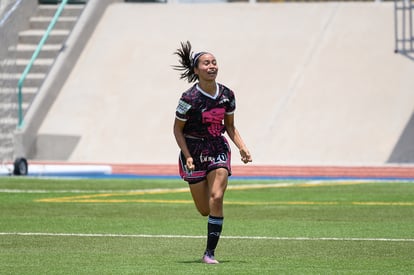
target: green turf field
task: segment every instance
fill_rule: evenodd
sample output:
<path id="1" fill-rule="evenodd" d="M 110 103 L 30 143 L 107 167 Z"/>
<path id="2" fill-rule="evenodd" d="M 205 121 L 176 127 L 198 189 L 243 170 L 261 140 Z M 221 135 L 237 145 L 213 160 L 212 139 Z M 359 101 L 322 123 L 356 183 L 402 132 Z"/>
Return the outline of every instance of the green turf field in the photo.
<path id="1" fill-rule="evenodd" d="M 225 219 L 222 238 L 216 251 L 216 257 L 221 263 L 217 265 L 204 265 L 200 260 L 205 247 L 206 219 L 196 212 L 186 185 L 179 180 L 97 180 L 33 179 L 21 177 L 0 177 L 0 274 L 414 274 L 414 182 L 296 181 L 261 181 L 231 180 L 225 199 Z"/>

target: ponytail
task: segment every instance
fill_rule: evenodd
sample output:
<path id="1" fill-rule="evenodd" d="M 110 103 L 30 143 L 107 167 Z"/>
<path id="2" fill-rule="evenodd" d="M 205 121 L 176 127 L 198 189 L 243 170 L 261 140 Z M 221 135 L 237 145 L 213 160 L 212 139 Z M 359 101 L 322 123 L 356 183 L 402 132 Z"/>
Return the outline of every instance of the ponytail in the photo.
<path id="1" fill-rule="evenodd" d="M 186 42 L 181 42 L 181 48 L 177 49 L 174 53 L 174 54 L 178 55 L 180 59 L 179 60 L 180 65 L 177 65 L 173 66 L 174 69 L 182 72 L 180 76 L 180 79 L 187 79 L 188 83 L 194 82 L 198 80 L 198 75 L 194 74 L 194 70 L 198 65 L 198 60 L 201 55 L 205 54 L 205 52 L 201 52 L 194 54 L 193 55 L 191 43 L 188 41 Z"/>

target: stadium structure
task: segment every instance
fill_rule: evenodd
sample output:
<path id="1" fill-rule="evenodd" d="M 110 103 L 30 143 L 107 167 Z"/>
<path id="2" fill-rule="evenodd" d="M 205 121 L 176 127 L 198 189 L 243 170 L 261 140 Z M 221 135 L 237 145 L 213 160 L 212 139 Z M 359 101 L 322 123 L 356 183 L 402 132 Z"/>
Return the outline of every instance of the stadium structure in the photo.
<path id="1" fill-rule="evenodd" d="M 414 67 L 412 1 L 279 1 L 171 0 L 161 1 L 81 0 L 63 1 L 41 0 L 7 0 L 0 3 L 0 158 L 5 166 L 24 160 L 34 164 L 99 164 L 130 165 L 149 165 L 153 170 L 158 165 L 173 167 L 177 161 L 178 151 L 172 132 L 174 114 L 179 95 L 189 87 L 171 67 L 178 62 L 173 54 L 181 41 L 190 40 L 196 50 L 211 51 L 217 56 L 220 69 L 218 81 L 232 88 L 237 96 L 236 124 L 250 148 L 255 162 L 247 170 L 280 171 L 279 167 L 298 167 L 304 171 L 312 167 L 367 167 L 401 169 L 412 172 L 414 160 Z M 239 163 L 235 152 L 232 163 L 237 167 Z"/>

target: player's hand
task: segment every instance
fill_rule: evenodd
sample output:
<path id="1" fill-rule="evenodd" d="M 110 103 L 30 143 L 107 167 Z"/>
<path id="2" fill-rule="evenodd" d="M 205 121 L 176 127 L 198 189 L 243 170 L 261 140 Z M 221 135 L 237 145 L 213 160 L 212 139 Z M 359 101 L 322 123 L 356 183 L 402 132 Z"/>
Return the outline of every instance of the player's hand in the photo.
<path id="1" fill-rule="evenodd" d="M 242 148 L 241 147 L 240 152 L 242 163 L 243 161 L 246 165 L 248 162 L 252 162 L 252 158 L 250 153 L 247 148 Z"/>
<path id="2" fill-rule="evenodd" d="M 195 167 L 193 162 L 193 158 L 192 157 L 188 157 L 186 160 L 186 166 L 189 172 L 190 171 L 194 171 Z"/>

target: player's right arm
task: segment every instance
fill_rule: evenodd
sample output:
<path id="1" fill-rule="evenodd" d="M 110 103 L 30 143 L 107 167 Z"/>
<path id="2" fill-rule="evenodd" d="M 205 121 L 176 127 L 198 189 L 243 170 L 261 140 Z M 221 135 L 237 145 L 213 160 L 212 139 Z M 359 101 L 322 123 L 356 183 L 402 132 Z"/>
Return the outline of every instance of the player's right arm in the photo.
<path id="1" fill-rule="evenodd" d="M 176 141 L 178 145 L 186 160 L 187 169 L 192 170 L 194 170 L 193 158 L 192 157 L 187 146 L 183 130 L 186 122 L 175 118 L 173 130 Z"/>

